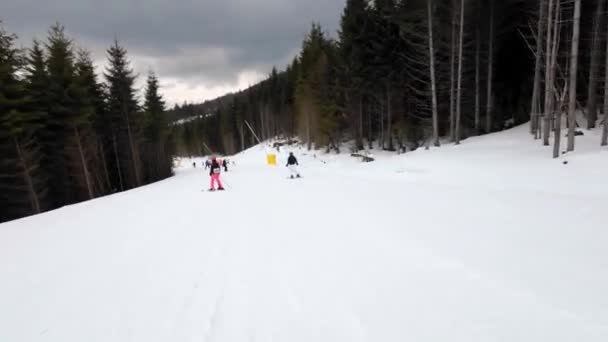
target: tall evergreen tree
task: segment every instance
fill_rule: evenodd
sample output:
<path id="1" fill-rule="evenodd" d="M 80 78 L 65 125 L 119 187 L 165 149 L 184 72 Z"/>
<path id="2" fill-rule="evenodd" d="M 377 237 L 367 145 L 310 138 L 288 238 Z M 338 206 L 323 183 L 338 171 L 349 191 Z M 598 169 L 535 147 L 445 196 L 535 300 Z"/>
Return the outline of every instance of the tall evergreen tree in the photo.
<path id="1" fill-rule="evenodd" d="M 366 82 L 365 73 L 368 70 L 366 60 L 366 45 L 370 39 L 368 27 L 369 25 L 368 4 L 366 0 L 348 0 L 341 18 L 339 37 L 339 53 L 341 69 L 341 85 L 344 91 L 345 108 L 349 116 L 349 121 L 357 149 L 363 149 L 364 91 Z"/>
<path id="2" fill-rule="evenodd" d="M 376 0 L 374 3 L 374 8 L 372 12 L 373 28 L 373 36 L 370 41 L 371 54 L 374 56 L 371 63 L 373 67 L 373 78 L 376 82 L 372 82 L 375 92 L 375 97 L 380 108 L 380 120 L 381 140 L 380 145 L 382 149 L 387 148 L 390 150 L 394 150 L 392 126 L 394 115 L 395 83 L 399 78 L 399 71 L 402 70 L 402 59 L 398 57 L 398 52 L 402 46 L 402 40 L 399 36 L 399 27 L 395 21 L 395 16 L 397 8 L 397 3 L 393 0 Z"/>
<path id="3" fill-rule="evenodd" d="M 76 80 L 79 93 L 79 104 L 81 113 L 86 113 L 86 129 L 81 129 L 82 133 L 85 134 L 82 138 L 86 151 L 86 155 L 87 163 L 92 166 L 89 171 L 91 179 L 96 193 L 103 194 L 107 193 L 110 185 L 105 153 L 106 148 L 103 145 L 105 140 L 103 138 L 106 126 L 103 117 L 105 110 L 104 96 L 102 86 L 98 82 L 90 52 L 81 49 L 78 53 L 75 65 L 76 73 Z"/>
<path id="4" fill-rule="evenodd" d="M 337 107 L 336 95 L 336 72 L 332 67 L 336 61 L 336 49 L 334 43 L 328 39 L 319 24 L 313 24 L 310 32 L 304 42 L 302 51 L 299 58 L 300 67 L 296 95 L 296 104 L 299 115 L 298 125 L 302 134 L 306 139 L 308 147 L 310 150 L 313 145 L 337 148 L 343 118 Z"/>
<path id="5" fill-rule="evenodd" d="M 141 142 L 142 119 L 137 101 L 135 97 L 135 90 L 134 86 L 135 76 L 127 58 L 127 51 L 116 41 L 107 51 L 109 65 L 106 70 L 105 77 L 108 84 L 108 118 L 111 123 L 111 132 L 115 166 L 119 177 L 120 189 L 123 190 L 139 186 L 143 184 L 139 147 Z"/>
<path id="6" fill-rule="evenodd" d="M 169 135 L 168 123 L 165 116 L 165 103 L 159 92 L 159 81 L 153 72 L 149 72 L 145 94 L 144 113 L 144 154 L 143 159 L 145 163 L 144 169 L 146 182 L 151 182 L 166 178 L 171 175 L 171 159 L 168 139 Z"/>
<path id="7" fill-rule="evenodd" d="M 39 115 L 36 111 L 29 111 L 28 99 L 24 82 L 18 78 L 17 73 L 23 69 L 23 57 L 21 51 L 14 47 L 16 36 L 5 32 L 0 21 L 0 153 L 1 157 L 0 164 L 0 222 L 26 215 L 40 213 L 45 207 L 44 200 L 46 194 L 43 179 L 40 175 L 39 164 L 39 151 L 35 136 L 35 131 L 38 127 Z"/>
<path id="8" fill-rule="evenodd" d="M 83 92 L 77 79 L 72 41 L 66 36 L 63 26 L 56 24 L 50 28 L 47 46 L 47 67 L 49 78 L 48 100 L 50 105 L 49 114 L 46 121 L 44 146 L 45 150 L 45 162 L 50 174 L 50 187 L 55 206 L 60 206 L 95 197 L 95 193 L 91 171 L 91 164 L 88 156 L 90 147 L 88 140 L 91 129 L 91 110 L 82 102 Z"/>
<path id="9" fill-rule="evenodd" d="M 50 108 L 48 91 L 50 84 L 43 48 L 38 40 L 34 40 L 32 47 L 29 51 L 26 61 L 27 63 L 25 77 L 27 93 L 30 99 L 28 102 L 30 111 L 38 112 L 39 125 L 43 125 L 48 118 L 49 106 Z"/>

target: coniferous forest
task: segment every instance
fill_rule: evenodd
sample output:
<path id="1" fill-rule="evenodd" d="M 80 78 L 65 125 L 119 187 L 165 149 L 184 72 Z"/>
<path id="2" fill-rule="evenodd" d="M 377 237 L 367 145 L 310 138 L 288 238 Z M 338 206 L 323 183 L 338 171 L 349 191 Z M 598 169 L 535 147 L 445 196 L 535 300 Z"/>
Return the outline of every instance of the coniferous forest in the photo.
<path id="1" fill-rule="evenodd" d="M 347 0 L 338 31 L 334 34 L 313 23 L 292 63 L 280 71 L 274 68 L 265 80 L 245 90 L 200 104 L 183 104 L 166 111 L 155 73 L 149 72 L 144 98 L 139 99 L 134 84 L 137 77 L 130 66 L 126 50 L 116 41 L 107 50 L 108 61 L 102 75 L 97 75 L 89 52 L 77 46 L 58 24 L 50 28 L 46 41 L 34 41 L 27 50 L 16 48 L 16 37 L 3 29 L 0 33 L 0 222 L 137 187 L 172 175 L 172 155 L 234 154 L 267 139 L 295 137 L 308 147 L 331 151 L 372 149 L 405 152 L 424 147 L 457 144 L 469 137 L 493 132 L 530 122 L 530 142 L 551 146 L 546 153 L 555 157 L 576 148 L 576 136 L 603 124 L 602 145 L 608 145 L 608 123 L 600 119 L 608 110 L 608 0 Z M 567 139 L 567 148 L 562 148 L 562 139 Z"/>
<path id="2" fill-rule="evenodd" d="M 77 45 L 67 36 L 63 27 L 57 24 L 50 28 L 45 42 L 34 41 L 29 49 L 16 48 L 16 37 L 0 26 L 0 222 L 38 213 L 71 204 L 126 190 L 169 177 L 172 173 L 173 142 L 165 111 L 165 104 L 159 92 L 159 82 L 153 72 L 149 73 L 143 101 L 138 100 L 134 84 L 136 76 L 130 66 L 126 49 L 115 42 L 107 51 L 108 62 L 101 78 L 96 73 L 90 53 Z"/>
<path id="3" fill-rule="evenodd" d="M 231 154 L 258 143 L 244 121 L 248 122 L 262 140 L 279 136 L 296 136 L 310 148 L 340 151 L 343 142 L 355 142 L 354 149 L 375 148 L 404 152 L 424 146 L 438 146 L 443 143 L 459 143 L 468 137 L 497 131 L 530 121 L 531 141 L 554 146 L 546 153 L 560 156 L 560 137 L 568 138 L 568 150 L 574 150 L 576 135 L 599 124 L 599 113 L 608 111 L 606 60 L 607 5 L 605 0 L 354 0 L 348 0 L 335 38 L 318 24 L 314 23 L 302 44 L 301 52 L 283 72 L 273 69 L 266 80 L 248 89 L 207 103 L 178 105 L 169 112 L 172 120 L 185 119 L 176 127 L 177 147 L 180 154 L 195 155 L 216 152 Z M 605 132 L 602 144 L 607 144 Z"/>

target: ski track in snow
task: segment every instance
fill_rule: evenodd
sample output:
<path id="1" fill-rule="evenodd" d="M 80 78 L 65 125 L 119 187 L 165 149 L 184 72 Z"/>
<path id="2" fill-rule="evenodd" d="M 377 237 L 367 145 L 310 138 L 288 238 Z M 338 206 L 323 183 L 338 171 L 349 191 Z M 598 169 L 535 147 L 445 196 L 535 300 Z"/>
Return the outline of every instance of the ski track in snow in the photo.
<path id="1" fill-rule="evenodd" d="M 577 154 L 568 157 L 568 167 L 549 158 L 548 150 L 531 144 L 523 126 L 508 132 L 466 140 L 463 144 L 398 156 L 378 155 L 376 163 L 362 164 L 347 156 L 322 155 L 318 158 L 297 149 L 304 179 L 289 181 L 280 155 L 278 168 L 264 166 L 264 150 L 257 146 L 233 158 L 238 164 L 222 176 L 228 191 L 213 193 L 199 191 L 209 183 L 207 173 L 188 162 L 171 179 L 127 192 L 64 208 L 49 213 L 0 225 L 0 342 L 145 341 L 207 342 L 326 341 L 434 341 L 549 341 L 608 341 L 608 233 L 604 226 L 608 184 L 602 180 L 608 167 L 608 151 L 598 151 L 593 135 L 577 141 Z"/>

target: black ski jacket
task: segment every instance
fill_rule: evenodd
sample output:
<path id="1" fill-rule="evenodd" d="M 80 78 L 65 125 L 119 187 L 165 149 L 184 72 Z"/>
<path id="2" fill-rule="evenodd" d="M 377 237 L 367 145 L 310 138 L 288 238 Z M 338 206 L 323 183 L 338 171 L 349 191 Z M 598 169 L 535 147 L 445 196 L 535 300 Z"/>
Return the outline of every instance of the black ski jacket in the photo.
<path id="1" fill-rule="evenodd" d="M 209 174 L 210 176 L 214 174 L 215 173 L 219 174 L 221 172 L 221 168 L 218 162 L 217 161 L 213 161 L 211 164 L 210 168 L 210 172 Z"/>
<path id="2" fill-rule="evenodd" d="M 290 155 L 288 159 L 287 164 L 286 166 L 293 165 L 299 165 L 297 160 L 295 156 L 291 155 Z"/>

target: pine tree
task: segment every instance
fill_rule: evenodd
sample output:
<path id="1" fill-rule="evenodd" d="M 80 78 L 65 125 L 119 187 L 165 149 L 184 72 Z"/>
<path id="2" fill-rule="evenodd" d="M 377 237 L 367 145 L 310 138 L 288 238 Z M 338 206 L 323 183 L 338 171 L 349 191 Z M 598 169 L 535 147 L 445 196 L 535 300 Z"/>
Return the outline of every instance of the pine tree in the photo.
<path id="1" fill-rule="evenodd" d="M 135 78 L 133 71 L 127 58 L 127 51 L 116 42 L 107 50 L 109 66 L 106 70 L 105 77 L 108 84 L 108 118 L 111 123 L 111 131 L 115 165 L 119 180 L 121 191 L 142 185 L 142 172 L 139 147 L 140 149 L 142 120 L 136 99 L 134 86 Z"/>
<path id="2" fill-rule="evenodd" d="M 422 135 L 425 141 L 431 140 L 435 146 L 439 146 L 439 92 L 438 81 L 441 75 L 438 61 L 443 57 L 437 48 L 440 42 L 435 17 L 437 12 L 436 7 L 437 2 L 418 0 L 399 3 L 394 21 L 399 25 L 401 42 L 397 54 L 400 61 L 399 69 L 404 70 L 397 86 L 401 90 L 405 107 L 397 108 L 404 113 L 398 121 L 399 133 L 398 139 L 400 147 L 403 151 L 405 142 L 417 144 L 416 135 Z M 411 108 L 416 110 L 406 110 L 405 108 Z"/>
<path id="3" fill-rule="evenodd" d="M 0 21 L 0 154 L 2 158 L 0 162 L 0 222 L 20 217 L 26 215 L 39 213 L 45 209 L 45 197 L 46 193 L 42 177 L 40 175 L 40 163 L 38 146 L 35 137 L 35 131 L 38 127 L 39 113 L 35 111 L 27 111 L 31 107 L 27 96 L 24 82 L 18 78 L 17 73 L 22 70 L 23 57 L 20 51 L 14 47 L 16 36 L 5 32 Z"/>
<path id="4" fill-rule="evenodd" d="M 298 124 L 300 128 L 300 135 L 306 137 L 307 145 L 310 150 L 315 143 L 318 147 L 325 146 L 332 148 L 337 148 L 337 141 L 341 133 L 343 117 L 336 104 L 336 82 L 337 78 L 335 72 L 332 68 L 332 63 L 336 63 L 336 49 L 334 43 L 327 38 L 318 24 L 313 24 L 310 32 L 303 44 L 303 48 L 299 58 L 300 64 L 298 83 L 296 91 L 296 103 L 299 113 Z"/>
<path id="5" fill-rule="evenodd" d="M 50 106 L 48 96 L 48 90 L 50 86 L 50 81 L 46 66 L 46 62 L 43 49 L 39 41 L 34 40 L 32 46 L 26 59 L 27 64 L 25 73 L 26 91 L 29 98 L 28 102 L 29 106 L 28 110 L 38 113 L 37 118 L 39 119 L 37 123 L 40 126 L 44 125 L 47 119 Z"/>
<path id="6" fill-rule="evenodd" d="M 395 22 L 394 18 L 397 8 L 395 0 L 378 0 L 374 2 L 374 6 L 371 16 L 374 23 L 373 29 L 373 36 L 370 42 L 370 52 L 373 56 L 371 64 L 374 70 L 373 75 L 374 83 L 375 97 L 381 108 L 380 113 L 381 139 L 380 145 L 382 149 L 394 150 L 392 132 L 394 93 L 395 83 L 398 78 L 398 73 L 403 67 L 401 58 L 398 58 L 398 52 L 403 46 L 399 34 L 399 27 Z M 386 144 L 388 139 L 388 147 Z"/>
<path id="7" fill-rule="evenodd" d="M 168 144 L 169 131 L 165 113 L 165 103 L 159 92 L 159 81 L 153 72 L 149 72 L 145 94 L 144 113 L 144 153 L 143 158 L 145 166 L 144 170 L 146 182 L 152 182 L 166 178 L 171 175 L 171 161 L 170 152 Z"/>
<path id="8" fill-rule="evenodd" d="M 368 33 L 369 20 L 368 13 L 368 5 L 366 0 L 348 0 L 341 18 L 338 49 L 341 65 L 341 79 L 345 94 L 345 107 L 349 115 L 349 120 L 351 124 L 351 130 L 355 139 L 356 147 L 359 150 L 363 149 L 363 129 L 364 95 L 366 64 L 365 57 L 366 59 L 366 45 L 369 38 Z"/>
<path id="9" fill-rule="evenodd" d="M 93 165 L 91 166 L 89 173 L 97 193 L 102 194 L 108 193 L 108 189 L 111 187 L 105 153 L 106 149 L 103 137 L 106 130 L 106 126 L 103 117 L 105 110 L 104 96 L 102 86 L 98 82 L 90 52 L 81 49 L 78 53 L 77 59 L 75 64 L 76 74 L 76 80 L 79 93 L 79 101 L 80 111 L 87 114 L 85 130 L 81 129 L 86 136 L 82 137 L 86 148 L 86 154 L 87 164 Z"/>
<path id="10" fill-rule="evenodd" d="M 48 100 L 50 105 L 45 130 L 45 138 L 44 142 L 46 162 L 49 168 L 51 192 L 56 206 L 74 203 L 82 200 L 95 198 L 95 193 L 89 155 L 90 146 L 89 139 L 91 131 L 91 120 L 92 112 L 83 101 L 83 90 L 78 83 L 72 41 L 66 37 L 63 26 L 56 24 L 50 28 L 47 46 L 47 67 L 49 78 Z"/>

